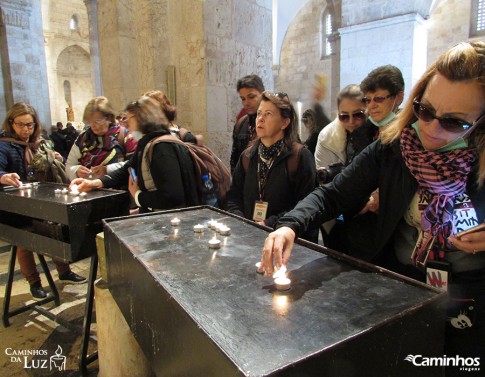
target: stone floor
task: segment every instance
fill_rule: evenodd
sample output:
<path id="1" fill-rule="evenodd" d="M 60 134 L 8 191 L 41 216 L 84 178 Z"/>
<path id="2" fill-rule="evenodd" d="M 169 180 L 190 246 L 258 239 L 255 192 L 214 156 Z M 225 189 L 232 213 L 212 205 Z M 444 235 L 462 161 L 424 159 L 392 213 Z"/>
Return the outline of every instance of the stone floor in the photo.
<path id="1" fill-rule="evenodd" d="M 5 328 L 0 324 L 0 377 L 33 376 L 82 376 L 78 369 L 81 334 L 68 330 L 42 315 L 32 311 L 28 311 L 10 318 L 10 326 Z M 52 302 L 43 306 L 64 320 L 76 325 L 81 328 L 83 324 L 85 297 L 86 297 L 87 284 L 75 285 L 67 285 L 59 283 L 55 267 L 48 257 L 46 258 L 52 275 L 58 289 L 61 299 L 61 305 L 57 307 Z M 32 302 L 28 284 L 22 276 L 16 264 L 16 269 L 10 303 L 10 309 Z M 8 246 L 0 242 L 0 304 L 3 310 L 8 265 L 10 258 L 10 250 Z M 72 270 L 81 275 L 88 277 L 90 258 L 75 263 L 71 266 Z M 51 357 L 56 355 L 56 349 L 58 355 L 67 357 L 65 367 L 60 371 L 50 367 Z M 89 364 L 86 376 L 92 377 L 98 375 L 98 361 Z M 39 350 L 40 355 L 23 357 L 22 353 Z M 89 353 L 96 351 L 96 341 L 90 341 Z M 48 288 L 45 277 L 41 275 L 44 288 Z M 90 334 L 95 335 L 95 325 Z"/>

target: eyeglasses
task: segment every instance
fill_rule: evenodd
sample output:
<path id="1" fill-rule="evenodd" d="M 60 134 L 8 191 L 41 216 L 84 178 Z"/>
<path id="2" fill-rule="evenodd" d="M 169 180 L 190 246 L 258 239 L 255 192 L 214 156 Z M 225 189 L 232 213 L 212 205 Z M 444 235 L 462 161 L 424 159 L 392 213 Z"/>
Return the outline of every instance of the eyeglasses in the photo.
<path id="1" fill-rule="evenodd" d="M 101 118 L 103 119 L 97 119 L 92 121 L 92 122 L 94 125 L 98 125 L 99 126 L 104 124 L 106 120 L 106 118 Z"/>
<path id="2" fill-rule="evenodd" d="M 280 98 L 284 100 L 286 99 L 289 103 L 290 102 L 288 94 L 284 92 L 273 92 L 275 93 L 269 92 L 264 92 L 266 95 L 273 96 Z"/>
<path id="3" fill-rule="evenodd" d="M 366 119 L 366 115 L 364 111 L 360 110 L 362 111 L 358 111 L 351 114 L 346 114 L 340 113 L 339 112 L 338 117 L 340 121 L 345 123 L 349 122 L 351 117 L 360 120 L 364 120 Z"/>
<path id="4" fill-rule="evenodd" d="M 390 94 L 386 96 L 375 96 L 372 98 L 363 97 L 361 101 L 363 103 L 366 105 L 370 104 L 373 101 L 377 103 L 381 103 L 385 101 L 388 98 L 392 97 L 393 95 Z"/>
<path id="5" fill-rule="evenodd" d="M 36 123 L 32 122 L 27 123 L 19 122 L 14 122 L 16 121 L 12 122 L 17 126 L 21 128 L 27 128 L 31 129 L 35 127 Z"/>
<path id="6" fill-rule="evenodd" d="M 439 123 L 441 127 L 447 131 L 454 133 L 461 133 L 465 131 L 469 131 L 484 120 L 485 113 L 483 113 L 471 124 L 464 120 L 456 118 L 450 117 L 437 117 L 433 111 L 421 103 L 417 99 L 413 99 L 413 110 L 416 117 L 425 122 L 430 122 L 436 119 Z"/>

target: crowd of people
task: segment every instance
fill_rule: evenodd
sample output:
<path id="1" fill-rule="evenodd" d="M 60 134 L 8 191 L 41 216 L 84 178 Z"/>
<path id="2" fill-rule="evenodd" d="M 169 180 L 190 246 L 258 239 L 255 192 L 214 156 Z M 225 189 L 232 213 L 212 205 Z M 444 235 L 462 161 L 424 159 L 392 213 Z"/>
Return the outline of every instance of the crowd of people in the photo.
<path id="1" fill-rule="evenodd" d="M 322 232 L 324 245 L 425 282 L 429 268 L 446 273 L 449 299 L 447 316 L 451 319 L 474 308 L 468 326 L 455 326 L 449 320 L 446 331 L 446 354 L 485 355 L 485 231 L 480 231 L 457 238 L 456 233 L 483 222 L 485 218 L 485 42 L 460 43 L 439 57 L 415 84 L 402 108 L 405 87 L 401 71 L 395 66 L 385 65 L 372 70 L 361 82 L 345 86 L 337 96 L 337 117 L 331 122 L 321 108 L 322 87 L 312 88 L 313 107 L 303 113 L 302 120 L 309 130 L 308 139 L 302 143 L 297 132 L 297 114 L 287 93 L 266 91 L 261 77 L 251 74 L 237 81 L 237 90 L 243 107 L 234 126 L 230 163 L 232 178 L 225 209 L 274 230 L 265 240 L 261 268 L 267 274 L 290 261 L 293 243 L 298 236 L 317 243 L 322 224 L 329 225 Z M 67 177 L 83 191 L 104 187 L 126 188 L 140 213 L 203 204 L 191 155 L 183 144 L 168 141 L 177 138 L 187 143 L 203 144 L 202 138 L 175 124 L 176 110 L 162 91 L 148 91 L 117 115 L 106 97 L 96 97 L 87 104 L 83 118 L 86 128 L 78 135 L 58 125 L 52 129 L 51 140 L 60 160 L 65 161 Z M 21 102 L 9 110 L 0 135 L 0 184 L 17 186 L 26 179 L 29 163 L 41 139 L 41 125 L 34 109 Z M 35 298 L 45 297 L 31 252 L 19 248 L 19 263 Z M 83 281 L 67 265 L 56 262 L 60 280 Z"/>

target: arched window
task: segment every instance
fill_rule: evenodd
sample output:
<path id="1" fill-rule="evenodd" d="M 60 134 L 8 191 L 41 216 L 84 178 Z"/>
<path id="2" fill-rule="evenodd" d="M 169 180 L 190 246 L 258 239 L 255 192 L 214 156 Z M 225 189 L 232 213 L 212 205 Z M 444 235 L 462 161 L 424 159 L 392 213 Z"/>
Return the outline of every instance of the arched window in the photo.
<path id="1" fill-rule="evenodd" d="M 320 42 L 321 59 L 328 57 L 333 54 L 333 44 L 332 37 L 334 30 L 334 19 L 331 13 L 328 8 L 322 13 L 320 28 L 321 39 L 320 37 L 321 44 Z"/>
<path id="2" fill-rule="evenodd" d="M 79 31 L 79 15 L 75 14 L 73 14 L 69 22 L 69 29 L 72 31 Z"/>
<path id="3" fill-rule="evenodd" d="M 471 16 L 470 18 L 471 22 L 470 29 L 470 36 L 472 37 L 485 35 L 485 0 L 472 0 L 471 12 Z"/>

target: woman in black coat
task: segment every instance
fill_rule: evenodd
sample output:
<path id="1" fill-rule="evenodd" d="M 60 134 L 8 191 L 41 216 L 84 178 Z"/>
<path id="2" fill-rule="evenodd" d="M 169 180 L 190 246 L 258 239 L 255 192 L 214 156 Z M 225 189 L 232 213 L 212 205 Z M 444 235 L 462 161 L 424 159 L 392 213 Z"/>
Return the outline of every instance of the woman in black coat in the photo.
<path id="1" fill-rule="evenodd" d="M 316 170 L 312 153 L 297 142 L 295 123 L 295 111 L 286 94 L 264 92 L 257 114 L 256 123 L 257 140 L 244 151 L 240 158 L 233 175 L 233 181 L 228 196 L 228 211 L 255 221 L 259 224 L 274 227 L 279 217 L 295 206 L 297 202 L 303 198 L 315 188 Z M 316 242 L 318 233 L 312 230 L 306 234 L 306 238 Z"/>
<path id="2" fill-rule="evenodd" d="M 200 203 L 194 169 L 191 157 L 186 147 L 182 144 L 171 142 L 160 142 L 155 144 L 151 150 L 150 164 L 142 164 L 144 156 L 154 139 L 166 135 L 170 138 L 169 124 L 159 105 L 154 99 L 147 97 L 141 97 L 140 99 L 128 105 L 126 109 L 128 129 L 133 133 L 140 132 L 142 136 L 138 143 L 136 151 L 130 161 L 112 173 L 95 180 L 75 179 L 70 185 L 78 185 L 78 191 L 88 191 L 94 188 L 103 188 L 119 187 L 128 182 L 128 188 L 133 199 L 142 212 L 180 208 L 196 205 Z M 134 171 L 130 176 L 130 169 Z"/>

